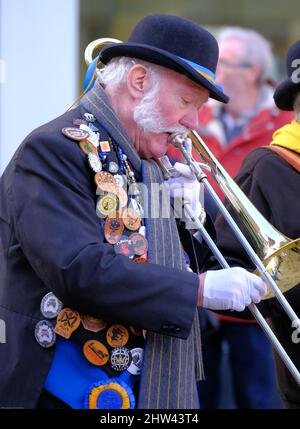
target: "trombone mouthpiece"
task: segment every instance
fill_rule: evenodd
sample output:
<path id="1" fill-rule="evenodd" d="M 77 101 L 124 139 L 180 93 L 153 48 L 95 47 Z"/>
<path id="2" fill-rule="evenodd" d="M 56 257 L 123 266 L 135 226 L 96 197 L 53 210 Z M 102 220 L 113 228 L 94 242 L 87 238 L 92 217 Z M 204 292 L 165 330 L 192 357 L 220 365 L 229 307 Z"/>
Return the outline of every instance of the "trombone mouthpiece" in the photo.
<path id="1" fill-rule="evenodd" d="M 169 143 L 173 144 L 175 147 L 180 148 L 180 147 L 183 143 L 184 142 L 184 138 L 183 138 L 182 134 L 176 133 L 174 133 L 170 135 L 168 139 Z"/>

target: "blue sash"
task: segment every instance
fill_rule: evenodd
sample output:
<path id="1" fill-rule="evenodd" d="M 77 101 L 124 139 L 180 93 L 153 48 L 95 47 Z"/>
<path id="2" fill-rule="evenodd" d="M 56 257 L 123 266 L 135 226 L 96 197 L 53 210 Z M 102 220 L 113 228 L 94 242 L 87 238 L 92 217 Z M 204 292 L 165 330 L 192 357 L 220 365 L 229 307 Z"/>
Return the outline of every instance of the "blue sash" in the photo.
<path id="1" fill-rule="evenodd" d="M 75 409 L 88 408 L 87 404 L 90 391 L 97 386 L 109 383 L 112 381 L 120 384 L 121 390 L 125 389 L 130 400 L 130 408 L 134 408 L 134 397 L 132 389 L 138 377 L 129 373 L 128 371 L 123 371 L 119 377 L 109 378 L 105 371 L 99 367 L 92 365 L 84 356 L 82 350 L 82 346 L 74 340 L 66 340 L 62 338 L 57 338 L 56 349 L 52 364 L 45 383 L 44 388 L 52 394 Z M 105 408 L 119 408 L 122 404 L 117 396 L 111 392 L 106 394 L 106 400 L 109 396 L 109 401 L 101 401 L 105 404 Z"/>

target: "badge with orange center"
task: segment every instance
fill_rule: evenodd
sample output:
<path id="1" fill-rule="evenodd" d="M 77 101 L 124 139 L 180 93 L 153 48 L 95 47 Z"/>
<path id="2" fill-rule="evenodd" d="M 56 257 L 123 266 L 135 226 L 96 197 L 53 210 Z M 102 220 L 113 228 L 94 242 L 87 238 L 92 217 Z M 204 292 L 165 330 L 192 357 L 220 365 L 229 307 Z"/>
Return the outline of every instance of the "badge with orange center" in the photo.
<path id="1" fill-rule="evenodd" d="M 102 171 L 95 174 L 94 179 L 97 187 L 101 190 L 105 192 L 114 192 L 115 189 L 117 185 L 116 186 L 116 181 L 111 173 L 104 171 Z"/>
<path id="2" fill-rule="evenodd" d="M 135 254 L 139 256 L 141 256 L 145 254 L 147 252 L 148 248 L 148 242 L 147 240 L 142 234 L 138 233 L 134 233 L 129 236 L 129 237 L 131 240 L 134 247 Z"/>
<path id="3" fill-rule="evenodd" d="M 111 151 L 109 141 L 100 141 L 100 146 L 101 152 L 109 152 Z"/>
<path id="4" fill-rule="evenodd" d="M 55 333 L 65 338 L 65 339 L 69 339 L 74 331 L 79 327 L 80 323 L 80 316 L 78 312 L 72 309 L 68 308 L 63 308 L 60 312 L 57 317 L 57 322 L 55 327 L 54 330 Z"/>
<path id="5" fill-rule="evenodd" d="M 106 337 L 107 343 L 112 347 L 121 347 L 127 344 L 129 337 L 129 333 L 126 327 L 122 325 L 119 325 L 115 324 L 117 325 L 113 325 L 107 330 Z"/>
<path id="6" fill-rule="evenodd" d="M 94 365 L 98 366 L 102 366 L 106 364 L 108 362 L 109 358 L 109 353 L 105 345 L 98 341 L 94 340 L 89 340 L 84 344 L 83 349 L 83 353 L 85 357 L 88 361 Z"/>
<path id="7" fill-rule="evenodd" d="M 129 230 L 134 231 L 138 230 L 141 224 L 141 219 L 134 209 L 130 208 L 128 208 L 124 210 L 122 216 L 125 227 Z"/>
<path id="8" fill-rule="evenodd" d="M 84 328 L 89 331 L 97 333 L 98 332 L 102 330 L 107 326 L 106 322 L 101 319 L 98 319 L 88 315 L 82 315 L 81 317 L 81 321 Z"/>
<path id="9" fill-rule="evenodd" d="M 108 243 L 112 244 L 116 244 L 120 239 L 123 233 L 124 229 L 124 224 L 122 219 L 120 215 L 121 214 L 117 212 L 114 216 L 109 216 L 106 218 L 104 230 L 105 237 Z"/>
<path id="10" fill-rule="evenodd" d="M 81 140 L 79 144 L 81 149 L 84 154 L 88 155 L 90 153 L 95 153 L 93 154 L 97 155 L 97 148 L 94 146 L 87 140 Z"/>

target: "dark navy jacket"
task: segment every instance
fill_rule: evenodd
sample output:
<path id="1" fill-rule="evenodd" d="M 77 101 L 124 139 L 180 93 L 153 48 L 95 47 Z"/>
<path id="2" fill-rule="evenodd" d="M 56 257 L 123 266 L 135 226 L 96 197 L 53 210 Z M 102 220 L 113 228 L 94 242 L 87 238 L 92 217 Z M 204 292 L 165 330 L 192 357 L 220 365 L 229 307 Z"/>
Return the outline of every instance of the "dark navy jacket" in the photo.
<path id="1" fill-rule="evenodd" d="M 76 142 L 65 137 L 61 131 L 63 127 L 73 126 L 73 119 L 82 117 L 82 108 L 78 107 L 32 132 L 22 143 L 6 169 L 0 181 L 0 317 L 6 324 L 6 344 L 0 344 L 0 407 L 35 407 L 51 364 L 55 347 L 44 349 L 35 340 L 34 331 L 36 323 L 44 318 L 40 311 L 40 303 L 46 293 L 53 291 L 66 307 L 75 308 L 78 312 L 111 321 L 117 321 L 182 338 L 188 337 L 194 316 L 198 289 L 198 275 L 151 264 L 136 264 L 123 255 L 116 255 L 112 246 L 104 242 L 95 208 L 96 194 L 94 181 L 85 156 Z M 200 255 L 206 253 L 196 250 Z"/>

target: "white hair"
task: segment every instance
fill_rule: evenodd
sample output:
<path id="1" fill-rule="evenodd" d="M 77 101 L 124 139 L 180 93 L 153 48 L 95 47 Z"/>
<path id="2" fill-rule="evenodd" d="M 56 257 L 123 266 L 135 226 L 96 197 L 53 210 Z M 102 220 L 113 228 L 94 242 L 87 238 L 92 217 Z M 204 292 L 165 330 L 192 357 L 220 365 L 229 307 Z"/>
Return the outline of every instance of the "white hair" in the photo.
<path id="1" fill-rule="evenodd" d="M 139 59 L 128 57 L 117 57 L 110 60 L 108 64 L 97 72 L 97 77 L 103 87 L 111 86 L 117 89 L 122 83 L 126 82 L 127 76 L 129 71 L 134 64 L 141 64 L 146 67 L 149 72 L 152 83 L 154 83 L 159 79 L 161 71 L 161 67 L 157 65 Z"/>
<path id="2" fill-rule="evenodd" d="M 240 42 L 243 46 L 243 57 L 241 60 L 251 65 L 259 65 L 261 72 L 259 84 L 263 84 L 269 76 L 273 63 L 272 44 L 260 34 L 254 30 L 241 28 L 242 27 L 226 27 L 218 34 L 218 41 L 233 40 Z"/>
<path id="3" fill-rule="evenodd" d="M 300 123 L 300 92 L 298 92 L 296 96 L 294 101 L 293 108 L 295 115 L 295 117 L 296 121 Z"/>

